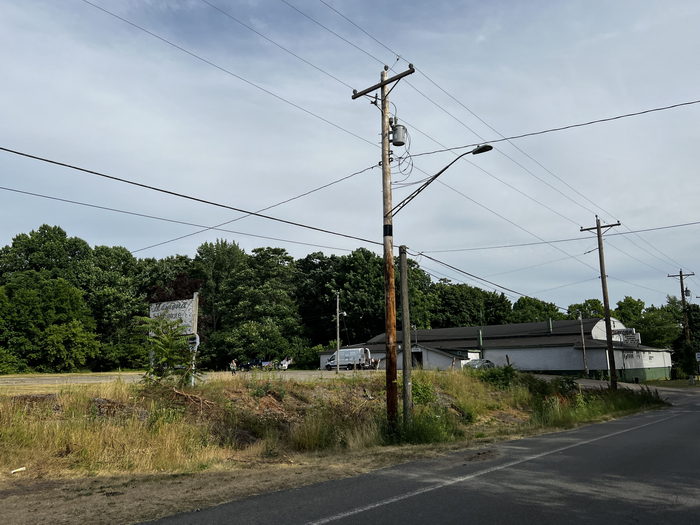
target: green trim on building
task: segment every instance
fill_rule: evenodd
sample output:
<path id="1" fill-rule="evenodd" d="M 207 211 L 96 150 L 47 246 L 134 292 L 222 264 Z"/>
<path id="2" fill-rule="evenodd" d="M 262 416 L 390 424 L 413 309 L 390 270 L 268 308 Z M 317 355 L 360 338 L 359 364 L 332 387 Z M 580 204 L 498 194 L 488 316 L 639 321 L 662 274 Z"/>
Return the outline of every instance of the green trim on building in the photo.
<path id="1" fill-rule="evenodd" d="M 618 374 L 621 381 L 628 382 L 641 382 L 660 379 L 670 379 L 670 367 L 658 367 L 655 368 L 618 369 Z"/>

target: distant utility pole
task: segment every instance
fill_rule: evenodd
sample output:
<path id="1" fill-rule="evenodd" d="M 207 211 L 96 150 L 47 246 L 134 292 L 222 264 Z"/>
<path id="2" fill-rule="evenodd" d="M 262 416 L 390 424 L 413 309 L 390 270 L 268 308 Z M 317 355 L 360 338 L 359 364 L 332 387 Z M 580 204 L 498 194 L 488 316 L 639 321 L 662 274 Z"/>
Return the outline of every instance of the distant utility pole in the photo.
<path id="1" fill-rule="evenodd" d="M 389 85 L 415 72 L 413 65 L 409 63 L 409 69 L 388 79 L 388 66 L 385 66 L 380 76 L 380 82 L 362 91 L 353 90 L 352 100 L 357 99 L 380 88 L 381 104 L 382 164 L 383 210 L 383 233 L 385 292 L 385 330 L 387 417 L 390 430 L 394 433 L 398 428 L 398 395 L 397 372 L 396 337 L 396 309 L 393 247 L 392 199 L 389 136 L 391 131 L 389 97 Z"/>
<path id="2" fill-rule="evenodd" d="M 400 267 L 402 314 L 403 366 L 403 421 L 406 428 L 410 424 L 412 416 L 412 385 L 411 381 L 412 363 L 412 355 L 411 332 L 409 300 L 408 281 L 407 247 L 403 245 L 399 246 L 400 262 Z"/>
<path id="3" fill-rule="evenodd" d="M 598 243 L 599 260 L 601 277 L 601 281 L 603 296 L 606 336 L 608 354 L 610 373 L 610 386 L 612 390 L 617 390 L 617 375 L 612 337 L 612 330 L 606 271 L 605 264 L 602 228 L 606 229 L 622 225 L 618 220 L 616 224 L 602 225 L 598 216 L 596 214 L 596 226 L 588 228 L 581 228 L 580 232 L 596 230 Z"/>
<path id="4" fill-rule="evenodd" d="M 681 298 L 683 314 L 683 327 L 684 339 L 686 343 L 689 343 L 691 338 L 690 336 L 689 323 L 688 313 L 687 308 L 686 295 L 689 295 L 689 290 L 685 289 L 684 281 L 684 277 L 696 275 L 693 272 L 684 274 L 682 269 L 680 269 L 679 274 L 674 275 L 668 274 L 668 278 L 675 278 L 679 276 L 680 280 Z"/>

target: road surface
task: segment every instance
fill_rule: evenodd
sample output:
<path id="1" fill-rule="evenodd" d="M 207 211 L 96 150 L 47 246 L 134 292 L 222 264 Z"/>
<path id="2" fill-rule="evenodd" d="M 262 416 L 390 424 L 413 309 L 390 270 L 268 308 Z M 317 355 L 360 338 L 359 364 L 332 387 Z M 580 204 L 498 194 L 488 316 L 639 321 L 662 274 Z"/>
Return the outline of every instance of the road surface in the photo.
<path id="1" fill-rule="evenodd" d="M 255 497 L 160 520 L 159 524 L 335 524 L 528 524 L 694 524 L 700 523 L 700 396 L 696 390 L 667 392 L 663 393 L 675 406 L 573 430 L 498 444 L 479 449 L 454 453 L 435 460 L 420 461 L 379 470 L 369 474 Z"/>

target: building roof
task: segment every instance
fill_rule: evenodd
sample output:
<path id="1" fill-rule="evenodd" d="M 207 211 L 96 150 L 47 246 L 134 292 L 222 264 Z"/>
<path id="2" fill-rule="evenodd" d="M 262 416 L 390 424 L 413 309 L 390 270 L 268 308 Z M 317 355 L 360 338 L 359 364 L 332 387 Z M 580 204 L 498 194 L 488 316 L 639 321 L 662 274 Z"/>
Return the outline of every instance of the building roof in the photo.
<path id="1" fill-rule="evenodd" d="M 606 341 L 592 336 L 592 331 L 601 320 L 600 317 L 582 320 L 565 320 L 497 325 L 446 328 L 426 330 L 411 330 L 412 343 L 449 352 L 457 352 L 469 349 L 552 347 L 581 347 L 581 325 L 583 325 L 584 339 L 587 348 L 606 348 Z M 384 348 L 385 343 L 385 334 L 380 334 L 360 346 Z M 635 345 L 629 345 L 614 340 L 614 347 L 620 349 L 626 348 L 639 350 L 643 349 L 648 351 L 657 349 Z M 397 331 L 397 343 L 402 343 L 403 335 L 401 331 Z"/>

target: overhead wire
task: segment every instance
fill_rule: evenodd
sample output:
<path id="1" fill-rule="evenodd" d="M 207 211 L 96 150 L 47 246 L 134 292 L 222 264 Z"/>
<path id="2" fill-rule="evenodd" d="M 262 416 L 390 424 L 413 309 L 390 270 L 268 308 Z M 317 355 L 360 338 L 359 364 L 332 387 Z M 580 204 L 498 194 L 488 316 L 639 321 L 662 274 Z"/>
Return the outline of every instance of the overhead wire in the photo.
<path id="1" fill-rule="evenodd" d="M 476 166 L 489 176 L 559 216 L 572 223 L 578 225 L 579 223 L 569 218 L 509 183 L 467 160 L 471 164 Z M 416 87 L 410 81 L 406 80 L 408 85 L 423 97 L 454 119 L 484 142 L 482 136 L 435 101 Z M 357 49 L 359 49 L 378 62 L 383 63 L 380 59 L 363 50 L 337 33 L 307 14 L 292 5 L 286 0 L 281 1 L 321 27 L 326 30 L 337 36 Z M 548 186 L 576 204 L 582 206 L 578 202 L 572 199 L 561 191 L 542 179 L 511 157 L 504 151 L 497 150 L 499 154 L 508 158 L 517 165 L 544 184 Z M 323 4 L 379 43 L 379 40 L 373 37 L 365 30 L 325 2 Z M 403 57 L 390 50 L 388 46 L 380 44 L 386 49 L 391 51 L 399 59 Z M 428 135 L 425 135 L 438 144 L 440 143 Z"/>
<path id="2" fill-rule="evenodd" d="M 423 71 L 413 66 L 418 72 L 430 82 L 490 129 L 500 136 L 502 140 L 506 140 L 520 152 L 533 161 L 548 173 L 595 207 L 600 207 L 573 187 L 507 138 L 468 107 L 439 85 Z M 566 194 L 537 175 L 525 166 L 500 149 L 497 149 L 498 153 L 505 156 L 520 168 L 576 205 L 592 214 L 596 214 L 593 210 Z M 340 11 L 323 0 L 318 1 L 394 55 L 397 61 L 402 60 L 409 63 L 401 54 L 391 48 L 375 37 Z M 409 86 L 480 139 L 482 143 L 487 141 L 480 134 L 417 88 L 411 82 L 405 81 Z M 487 172 L 479 166 L 475 165 L 480 169 L 500 182 L 573 224 L 578 223 L 501 179 Z M 335 32 L 298 9 L 293 8 L 304 16 L 337 36 Z M 622 253 L 639 262 L 642 260 L 619 248 Z M 422 131 L 418 131 L 441 146 L 437 140 Z M 648 251 L 633 243 L 639 248 L 651 255 Z M 613 117 L 608 120 L 614 120 L 620 117 Z M 359 47 L 349 42 L 354 47 Z M 377 60 L 373 55 L 368 55 Z M 286 5 L 290 4 L 283 0 Z"/>
<path id="3" fill-rule="evenodd" d="M 420 253 L 443 253 L 469 251 L 476 251 L 497 249 L 522 247 L 567 242 L 590 240 L 591 237 L 573 237 L 571 238 L 559 239 L 537 242 L 498 245 L 482 247 L 452 249 L 440 250 L 427 250 Z M 606 234 L 606 237 L 623 236 L 640 233 L 664 230 L 692 226 L 700 225 L 700 221 L 694 221 L 683 223 L 657 227 L 653 227 L 624 232 L 615 232 Z"/>
<path id="4" fill-rule="evenodd" d="M 198 227 L 200 228 L 204 226 L 196 223 L 137 212 L 110 207 L 64 198 L 2 186 L 0 186 L 0 190 L 66 203 L 86 207 L 144 218 L 177 224 Z M 350 252 L 350 249 L 317 244 L 276 237 L 266 236 L 216 227 L 206 227 L 207 230 L 215 229 L 213 230 L 239 235 L 292 244 Z M 136 250 L 129 250 L 132 254 L 143 250 L 144 248 Z"/>
<path id="5" fill-rule="evenodd" d="M 461 269 L 455 266 L 428 255 L 420 251 L 420 255 L 430 260 L 457 272 L 468 276 L 481 282 L 488 284 L 497 288 L 517 295 L 523 297 L 534 298 L 529 295 L 515 290 L 511 288 L 494 282 L 490 280 L 476 275 Z M 567 309 L 553 303 L 559 310 L 566 311 Z M 415 253 L 411 256 L 418 255 L 418 253 Z"/>
<path id="6" fill-rule="evenodd" d="M 699 104 L 700 100 L 693 100 L 682 102 L 669 105 L 646 109 L 640 111 L 622 114 L 616 116 L 597 119 L 580 123 L 544 129 L 539 131 L 523 133 L 502 138 L 491 139 L 480 142 L 418 153 L 412 156 L 419 157 L 470 148 L 477 146 L 485 142 L 491 144 L 545 134 L 558 132 L 570 129 L 608 122 L 626 118 L 638 116 L 650 113 L 664 111 L 681 107 Z"/>
<path id="7" fill-rule="evenodd" d="M 330 120 L 323 117 L 300 105 L 295 103 L 260 85 L 247 79 L 220 65 L 163 37 L 156 33 L 147 29 L 140 25 L 88 0 L 81 0 L 86 4 L 135 28 L 190 56 L 263 92 L 274 98 L 299 110 L 341 131 L 375 147 L 378 145 Z"/>
<path id="8" fill-rule="evenodd" d="M 318 187 L 295 196 L 257 210 L 256 213 L 260 213 L 306 196 L 368 171 L 377 167 L 377 164 L 340 178 Z M 197 231 L 160 242 L 132 251 L 132 253 L 136 253 L 196 235 L 243 219 L 250 216 L 248 213 L 227 221 L 223 222 L 211 227 L 206 227 Z"/>
<path id="9" fill-rule="evenodd" d="M 83 0 L 83 2 L 112 16 L 174 47 L 187 54 L 243 81 L 282 101 L 323 121 L 370 144 L 377 146 L 377 145 L 350 131 L 278 95 L 212 62 L 207 59 L 180 46 L 138 25 L 133 22 L 111 12 L 106 9 L 87 0 Z M 380 62 L 377 58 L 356 46 L 336 33 L 333 33 L 337 36 L 374 59 Z M 301 11 L 284 0 L 281 1 L 302 14 Z M 567 129 L 572 126 L 568 126 L 560 129 Z M 511 137 L 511 139 L 516 138 L 520 137 Z M 676 104 L 674 107 L 680 106 Z M 613 120 L 613 118 L 605 120 Z"/>
<path id="10" fill-rule="evenodd" d="M 187 200 L 234 211 L 252 216 L 309 230 L 345 238 L 356 240 L 370 244 L 377 245 L 383 245 L 380 242 L 363 238 L 297 222 L 267 215 L 253 211 L 229 205 L 154 186 L 111 175 L 105 173 L 50 159 L 0 146 L 0 150 L 10 153 L 46 163 L 59 166 L 91 175 L 122 183 Z"/>

